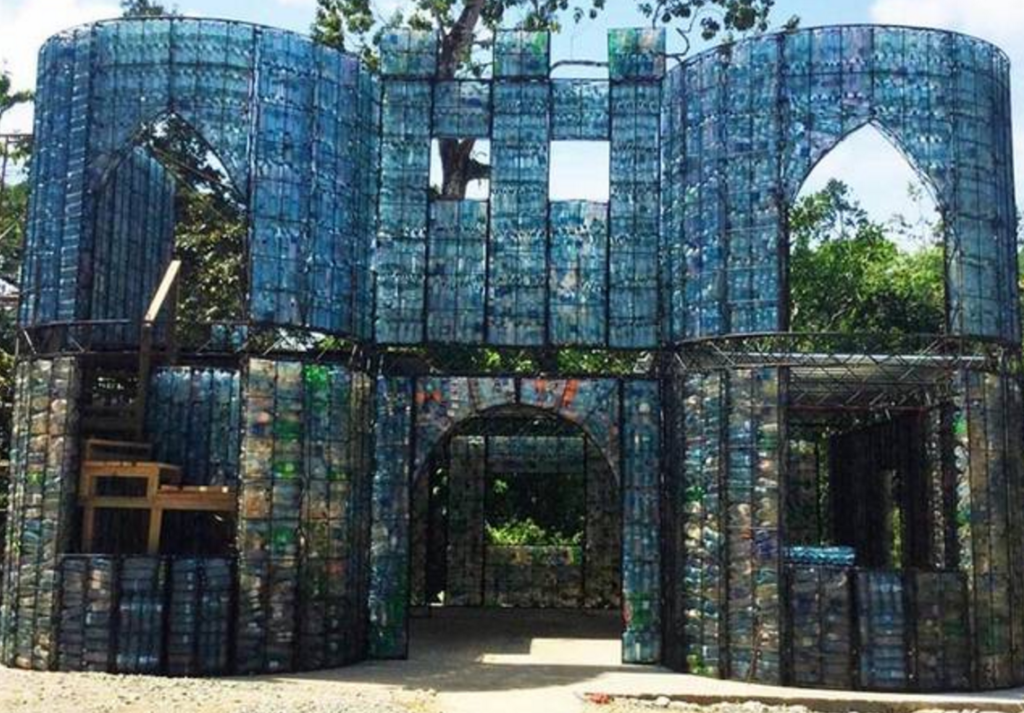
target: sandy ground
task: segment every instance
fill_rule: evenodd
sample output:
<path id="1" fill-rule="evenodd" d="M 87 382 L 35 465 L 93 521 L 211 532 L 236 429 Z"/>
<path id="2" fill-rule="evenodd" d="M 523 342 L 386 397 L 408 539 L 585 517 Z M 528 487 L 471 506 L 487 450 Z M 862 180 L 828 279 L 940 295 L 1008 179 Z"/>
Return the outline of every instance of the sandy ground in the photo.
<path id="1" fill-rule="evenodd" d="M 975 695 L 922 696 L 785 689 L 685 676 L 656 667 L 622 666 L 620 660 L 618 613 L 447 610 L 412 620 L 410 658 L 406 661 L 373 661 L 338 670 L 286 676 L 199 680 L 76 674 L 45 674 L 0 669 L 0 713 L 605 713 L 654 713 L 663 709 L 697 713 L 931 713 L 955 711 L 993 711 L 1021 713 L 1024 689 Z M 646 703 L 624 700 L 623 696 L 672 697 Z M 680 702 L 676 700 L 703 702 L 706 707 Z M 757 698 L 765 703 L 746 703 Z"/>
<path id="2" fill-rule="evenodd" d="M 403 713 L 500 713 L 504 711 L 548 713 L 575 713 L 583 708 L 582 692 L 572 688 L 603 672 L 619 668 L 618 613 L 489 611 L 447 610 L 437 615 L 412 620 L 410 660 L 366 663 L 332 671 L 274 677 L 218 679 L 164 679 L 152 677 L 38 673 L 0 669 L 0 713 L 303 713 Z"/>
<path id="3" fill-rule="evenodd" d="M 588 701 L 584 713 L 658 713 L 665 711 L 672 713 L 815 713 L 803 705 L 785 706 L 769 706 L 756 702 L 734 703 L 722 703 L 703 707 L 696 704 L 662 699 L 656 702 L 649 700 L 618 699 L 605 703 L 596 704 Z M 914 713 L 949 713 L 945 711 L 929 709 L 923 709 Z M 981 713 L 975 710 L 966 710 L 959 713 Z M 848 713 L 857 713 L 857 708 L 851 707 Z"/>
<path id="4" fill-rule="evenodd" d="M 296 685 L 291 681 L 267 678 L 206 680 L 192 679 L 164 679 L 151 677 L 22 672 L 0 668 L 0 712 L 5 713 L 380 713 L 433 713 L 436 709 L 428 698 L 419 694 L 375 688 L 361 690 L 355 686 L 340 687 L 306 682 Z"/>

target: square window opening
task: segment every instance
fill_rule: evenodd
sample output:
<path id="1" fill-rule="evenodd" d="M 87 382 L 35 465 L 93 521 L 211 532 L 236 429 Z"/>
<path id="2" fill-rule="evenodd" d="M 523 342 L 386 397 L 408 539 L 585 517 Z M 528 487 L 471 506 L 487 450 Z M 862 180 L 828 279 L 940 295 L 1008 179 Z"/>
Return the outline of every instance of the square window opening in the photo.
<path id="1" fill-rule="evenodd" d="M 558 141 L 551 143 L 550 166 L 550 199 L 554 201 L 582 200 L 608 203 L 610 194 L 610 141 Z"/>
<path id="2" fill-rule="evenodd" d="M 433 139 L 431 149 L 430 184 L 431 197 L 435 200 L 489 200 L 490 188 L 489 170 L 491 163 L 491 150 L 490 141 L 486 139 Z M 473 141 L 469 157 L 469 164 L 462 168 L 469 171 L 468 179 L 457 180 L 446 175 L 445 167 L 442 158 L 442 143 L 447 151 L 449 146 L 454 147 L 465 141 Z"/>

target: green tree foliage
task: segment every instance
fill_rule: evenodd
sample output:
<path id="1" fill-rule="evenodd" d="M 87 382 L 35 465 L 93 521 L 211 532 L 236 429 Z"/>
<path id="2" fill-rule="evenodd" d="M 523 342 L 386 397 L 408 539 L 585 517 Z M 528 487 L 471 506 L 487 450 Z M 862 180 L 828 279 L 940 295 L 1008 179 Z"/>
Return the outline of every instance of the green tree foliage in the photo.
<path id="1" fill-rule="evenodd" d="M 944 265 L 942 248 L 934 242 L 915 250 L 901 249 L 892 236 L 898 229 L 872 221 L 844 183 L 832 180 L 822 191 L 801 199 L 790 214 L 791 248 L 790 258 L 791 328 L 797 332 L 908 334 L 938 334 L 944 332 Z"/>
<path id="2" fill-rule="evenodd" d="M 315 39 L 331 46 L 360 53 L 371 67 L 377 63 L 376 48 L 385 30 L 401 28 L 439 32 L 438 78 L 451 79 L 460 74 L 479 75 L 486 69 L 474 55 L 474 50 L 487 44 L 486 37 L 501 27 L 558 31 L 566 21 L 580 22 L 587 19 L 597 19 L 609 0 L 420 0 L 412 0 L 389 17 L 378 15 L 373 0 L 317 0 L 317 9 L 312 31 Z M 635 3 L 638 10 L 654 24 L 672 25 L 686 38 L 696 30 L 707 41 L 723 33 L 743 33 L 767 30 L 775 0 L 641 0 Z M 489 166 L 474 155 L 475 139 L 440 141 L 442 176 L 441 196 L 450 199 L 464 199 L 469 183 L 489 177 Z"/>
<path id="3" fill-rule="evenodd" d="M 0 121 L 9 110 L 23 104 L 30 103 L 33 99 L 33 93 L 29 91 L 13 91 L 10 75 L 5 71 L 0 73 Z"/>
<path id="4" fill-rule="evenodd" d="M 584 474 L 514 474 L 500 475 L 491 479 L 486 506 L 486 533 L 489 542 L 496 545 L 519 546 L 579 545 L 583 542 L 586 514 Z"/>
<path id="5" fill-rule="evenodd" d="M 122 0 L 121 5 L 123 16 L 127 18 L 146 17 L 155 17 L 178 14 L 175 10 L 169 9 L 163 4 L 154 2 L 151 0 Z"/>

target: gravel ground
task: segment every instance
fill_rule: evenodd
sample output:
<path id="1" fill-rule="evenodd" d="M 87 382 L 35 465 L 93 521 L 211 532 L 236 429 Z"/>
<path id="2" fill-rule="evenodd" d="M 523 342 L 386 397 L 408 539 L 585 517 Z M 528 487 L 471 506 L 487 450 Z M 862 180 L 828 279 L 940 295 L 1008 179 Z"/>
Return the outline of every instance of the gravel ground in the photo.
<path id="1" fill-rule="evenodd" d="M 669 711 L 673 713 L 816 713 L 803 705 L 783 706 L 773 706 L 751 701 L 744 703 L 724 703 L 707 706 L 675 701 L 663 698 L 656 701 L 627 699 L 622 698 L 606 701 L 588 702 L 585 707 L 585 713 L 657 713 L 661 711 Z M 913 713 L 986 713 L 976 710 L 953 711 L 932 709 L 920 709 Z M 857 713 L 856 703 L 852 703 L 848 709 L 848 713 Z"/>
<path id="2" fill-rule="evenodd" d="M 0 712 L 5 713 L 436 713 L 432 698 L 426 694 L 400 692 L 379 687 L 363 687 L 307 678 L 211 679 L 176 679 L 98 674 L 71 674 L 26 672 L 0 668 Z"/>

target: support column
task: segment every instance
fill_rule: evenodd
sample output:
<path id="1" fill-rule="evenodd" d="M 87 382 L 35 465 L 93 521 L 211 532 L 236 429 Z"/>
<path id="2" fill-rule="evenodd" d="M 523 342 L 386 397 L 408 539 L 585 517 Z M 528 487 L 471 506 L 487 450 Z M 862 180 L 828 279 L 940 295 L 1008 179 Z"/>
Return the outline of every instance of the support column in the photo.
<path id="1" fill-rule="evenodd" d="M 409 557 L 409 517 L 410 477 L 413 449 L 410 442 L 412 436 L 414 381 L 398 378 L 380 378 L 377 383 L 375 469 L 372 490 L 371 520 L 369 616 L 370 620 L 369 650 L 372 658 L 405 658 L 408 649 Z"/>
<path id="2" fill-rule="evenodd" d="M 659 336 L 659 311 L 658 259 L 660 236 L 660 193 L 661 181 L 660 138 L 662 82 L 665 72 L 665 30 L 629 29 L 612 31 L 609 35 L 609 54 L 611 89 L 611 157 L 608 337 L 612 348 L 641 348 L 657 344 Z"/>
<path id="3" fill-rule="evenodd" d="M 55 665 L 59 570 L 61 557 L 68 549 L 74 511 L 78 472 L 78 429 L 80 381 L 79 365 L 75 359 L 66 357 L 51 360 L 41 359 L 19 363 L 15 378 L 15 406 L 12 428 L 11 470 L 6 548 L 2 580 L 3 600 L 0 610 L 0 663 L 11 667 L 47 670 Z"/>

